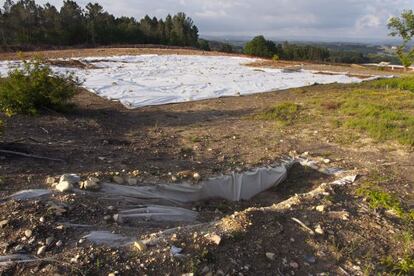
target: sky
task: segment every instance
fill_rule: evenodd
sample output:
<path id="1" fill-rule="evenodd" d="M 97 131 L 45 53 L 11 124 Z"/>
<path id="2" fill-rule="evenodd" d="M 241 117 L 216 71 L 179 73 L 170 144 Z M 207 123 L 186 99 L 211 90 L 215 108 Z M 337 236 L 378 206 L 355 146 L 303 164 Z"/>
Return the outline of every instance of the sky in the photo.
<path id="1" fill-rule="evenodd" d="M 273 39 L 284 39 L 338 41 L 355 41 L 384 40 L 388 38 L 387 22 L 390 17 L 399 15 L 403 9 L 414 9 L 414 0 L 219 0 L 157 0 L 153 1 L 143 0 L 97 0 L 107 11 L 117 16 L 125 15 L 140 18 L 147 14 L 151 16 L 164 17 L 169 13 L 173 14 L 182 11 L 192 18 L 199 28 L 201 36 L 250 37 L 261 34 Z M 62 0 L 51 0 L 47 1 L 37 0 L 37 4 L 51 3 L 58 7 L 62 5 Z M 82 6 L 91 1 L 76 0 Z"/>

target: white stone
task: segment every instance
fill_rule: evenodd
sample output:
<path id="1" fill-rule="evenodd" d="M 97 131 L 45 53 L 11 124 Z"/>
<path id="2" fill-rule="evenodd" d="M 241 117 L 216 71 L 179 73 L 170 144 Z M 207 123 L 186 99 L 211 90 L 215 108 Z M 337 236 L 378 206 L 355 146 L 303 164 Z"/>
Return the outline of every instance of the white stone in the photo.
<path id="1" fill-rule="evenodd" d="M 79 176 L 75 174 L 65 174 L 61 176 L 59 182 L 66 182 L 64 181 L 68 182 L 73 185 L 74 184 L 79 183 L 80 181 L 80 176 Z"/>
<path id="2" fill-rule="evenodd" d="M 134 248 L 141 252 L 146 250 L 147 248 L 147 247 L 144 243 L 140 241 L 136 241 L 135 243 L 134 241 Z"/>
<path id="3" fill-rule="evenodd" d="M 324 230 L 322 229 L 321 225 L 317 225 L 315 229 L 315 233 L 322 235 L 324 234 Z"/>
<path id="4" fill-rule="evenodd" d="M 30 238 L 32 235 L 32 230 L 28 229 L 29 230 L 25 230 L 24 235 L 28 238 Z"/>
<path id="5" fill-rule="evenodd" d="M 316 210 L 319 212 L 324 212 L 325 210 L 325 206 L 324 205 L 320 205 L 316 207 Z"/>
<path id="6" fill-rule="evenodd" d="M 45 246 L 41 246 L 37 251 L 37 255 L 42 255 L 46 252 L 46 248 L 48 247 Z"/>
<path id="7" fill-rule="evenodd" d="M 274 261 L 275 259 L 275 253 L 268 252 L 267 251 L 266 256 L 269 260 Z"/>
<path id="8" fill-rule="evenodd" d="M 63 182 L 59 182 L 59 184 L 55 186 L 56 190 L 57 190 L 61 192 L 70 192 L 72 191 L 74 187 L 72 186 L 74 185 L 67 181 L 61 181 Z"/>
<path id="9" fill-rule="evenodd" d="M 114 176 L 113 177 L 113 181 L 116 183 L 122 185 L 120 184 L 124 184 L 124 178 L 120 176 L 116 176 L 118 175 Z"/>

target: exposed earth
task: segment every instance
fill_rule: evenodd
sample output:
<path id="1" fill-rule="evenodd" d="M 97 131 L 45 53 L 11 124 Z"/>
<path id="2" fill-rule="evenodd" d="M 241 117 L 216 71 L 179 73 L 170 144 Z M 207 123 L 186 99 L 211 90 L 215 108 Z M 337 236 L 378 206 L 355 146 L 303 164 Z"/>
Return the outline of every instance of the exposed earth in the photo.
<path id="1" fill-rule="evenodd" d="M 164 223 L 149 221 L 137 223 L 117 221 L 114 217 L 126 202 L 109 200 L 96 191 L 74 191 L 62 193 L 56 191 L 46 200 L 0 200 L 0 275 L 58 274 L 107 275 L 225 275 L 414 275 L 414 158 L 413 145 L 391 139 L 379 140 L 362 129 L 353 129 L 336 122 L 349 119 L 341 111 L 341 99 L 359 91 L 375 90 L 378 95 L 401 97 L 406 113 L 414 116 L 414 97 L 406 92 L 373 88 L 371 83 L 348 85 L 319 85 L 247 96 L 224 98 L 128 110 L 119 103 L 101 98 L 83 89 L 73 98 L 74 110 L 63 114 L 47 110 L 35 117 L 19 115 L 4 117 L 5 127 L 1 139 L 0 149 L 24 153 L 30 157 L 0 153 L 0 199 L 19 191 L 39 188 L 53 190 L 50 179 L 69 173 L 78 174 L 83 180 L 93 176 L 102 182 L 116 182 L 132 186 L 139 186 L 186 181 L 193 183 L 213 176 L 247 171 L 264 166 L 278 164 L 288 156 L 314 162 L 318 168 L 341 168 L 359 178 L 344 185 L 333 184 L 339 177 L 326 174 L 308 166 L 296 164 L 290 169 L 286 180 L 279 185 L 247 201 L 235 202 L 217 199 L 185 204 L 180 207 L 199 212 L 197 222 L 174 222 Z M 123 49 L 89 49 L 43 52 L 46 58 L 154 53 L 207 54 L 189 50 Z M 106 231 L 132 238 L 132 243 L 124 246 L 95 245 L 83 237 L 93 230 Z M 282 122 L 263 118 L 262 114 L 280 103 L 296 103 L 300 108 L 292 121 Z M 347 72 L 357 75 L 377 75 L 390 73 L 357 66 L 307 64 L 303 68 L 325 71 Z M 36 258 L 23 262 L 2 260 L 1 256 L 20 254 Z M 279 61 L 266 66 L 290 67 L 299 63 Z M 15 54 L 0 54 L 1 59 L 14 58 Z M 33 158 L 37 156 L 56 159 L 52 160 Z"/>

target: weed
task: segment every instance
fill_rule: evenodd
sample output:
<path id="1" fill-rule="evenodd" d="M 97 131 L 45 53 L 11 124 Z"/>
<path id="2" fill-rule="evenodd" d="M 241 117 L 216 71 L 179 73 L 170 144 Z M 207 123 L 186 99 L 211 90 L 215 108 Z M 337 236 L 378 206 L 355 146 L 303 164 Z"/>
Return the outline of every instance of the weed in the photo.
<path id="1" fill-rule="evenodd" d="M 261 120 L 266 120 L 275 121 L 283 125 L 288 125 L 292 124 L 296 119 L 297 121 L 300 111 L 300 106 L 294 103 L 290 102 L 283 102 L 255 116 L 256 119 Z"/>
<path id="2" fill-rule="evenodd" d="M 202 141 L 202 138 L 201 138 L 197 136 L 192 136 L 191 138 L 190 136 L 190 141 L 194 143 L 198 143 Z"/>
<path id="3" fill-rule="evenodd" d="M 397 259 L 399 260 L 395 260 L 390 256 L 389 256 L 382 261 L 382 264 L 386 266 L 394 275 L 412 275 L 413 272 L 414 274 L 414 256 L 411 256 L 407 255 L 402 258 Z"/>
<path id="4" fill-rule="evenodd" d="M 396 196 L 389 193 L 383 190 L 371 182 L 366 182 L 363 186 L 357 189 L 357 195 L 365 197 L 368 201 L 369 205 L 372 209 L 384 209 L 390 211 L 394 213 L 400 218 L 409 223 L 414 221 L 414 210 L 405 210 L 402 205 L 400 201 Z"/>

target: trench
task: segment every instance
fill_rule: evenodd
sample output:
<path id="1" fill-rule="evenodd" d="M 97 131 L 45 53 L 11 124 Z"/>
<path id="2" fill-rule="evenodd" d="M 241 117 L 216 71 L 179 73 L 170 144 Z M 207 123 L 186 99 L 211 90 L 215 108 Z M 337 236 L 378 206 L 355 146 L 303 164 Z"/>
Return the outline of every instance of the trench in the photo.
<path id="1" fill-rule="evenodd" d="M 81 239 L 94 244 L 112 247 L 123 247 L 129 245 L 145 236 L 165 231 L 173 231 L 179 227 L 190 227 L 219 220 L 224 217 L 238 211 L 242 211 L 250 207 L 266 207 L 283 201 L 296 194 L 306 193 L 316 188 L 322 183 L 331 182 L 338 179 L 345 172 L 340 169 L 320 166 L 315 161 L 288 158 L 279 164 L 269 167 L 262 167 L 246 172 L 213 177 L 196 184 L 190 183 L 131 186 L 119 185 L 111 183 L 102 183 L 99 191 L 93 191 L 75 190 L 76 197 L 75 206 L 64 216 L 59 218 L 57 223 L 71 229 L 73 241 Z M 56 191 L 41 189 L 21 191 L 2 200 L 3 203 L 9 200 L 23 201 L 29 200 L 53 201 L 56 206 L 62 206 L 57 200 Z M 91 212 L 84 212 L 85 208 L 92 208 Z"/>

